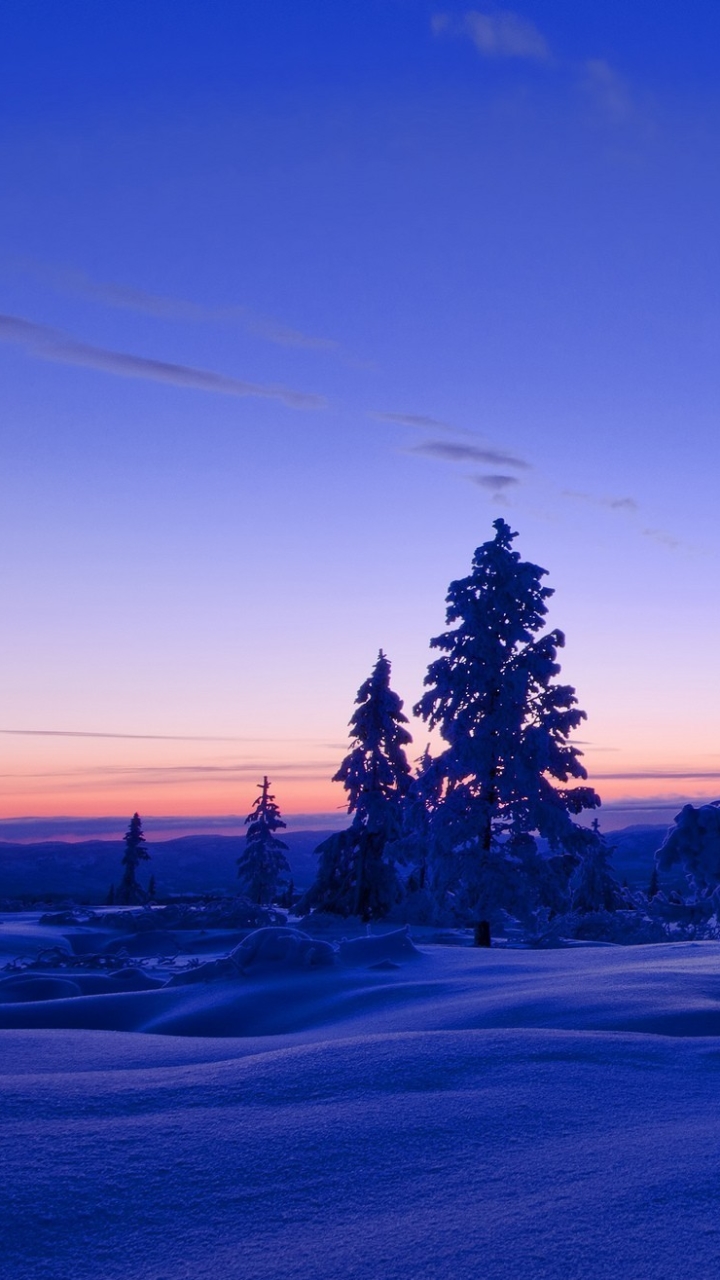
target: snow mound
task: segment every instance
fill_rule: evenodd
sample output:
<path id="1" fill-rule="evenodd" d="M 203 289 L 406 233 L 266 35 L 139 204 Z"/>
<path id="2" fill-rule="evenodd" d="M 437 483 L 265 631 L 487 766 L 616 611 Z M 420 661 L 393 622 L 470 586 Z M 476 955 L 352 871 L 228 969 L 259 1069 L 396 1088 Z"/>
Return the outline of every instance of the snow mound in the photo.
<path id="1" fill-rule="evenodd" d="M 334 947 L 328 942 L 312 938 L 299 930 L 286 927 L 266 927 L 255 931 L 247 936 L 230 954 L 229 959 L 243 972 L 253 965 L 260 963 L 281 964 L 288 967 L 303 969 L 333 965 L 336 955 Z"/>
<path id="2" fill-rule="evenodd" d="M 303 971 L 315 968 L 322 968 L 335 964 L 336 950 L 330 943 L 312 938 L 298 930 L 282 926 L 276 927 L 269 926 L 255 931 L 242 940 L 227 956 L 194 965 L 172 976 L 167 983 L 168 987 L 191 985 L 235 978 L 248 973 L 250 969 L 262 968 Z"/>
<path id="3" fill-rule="evenodd" d="M 368 936 L 341 941 L 339 948 L 340 959 L 347 965 L 357 965 L 376 966 L 390 962 L 398 962 L 422 955 L 410 939 L 408 926 L 384 935 Z"/>
<path id="4" fill-rule="evenodd" d="M 22 976 L 0 979 L 0 1003 L 20 1003 L 71 998 L 81 994 L 81 988 L 73 980 L 51 976 Z"/>

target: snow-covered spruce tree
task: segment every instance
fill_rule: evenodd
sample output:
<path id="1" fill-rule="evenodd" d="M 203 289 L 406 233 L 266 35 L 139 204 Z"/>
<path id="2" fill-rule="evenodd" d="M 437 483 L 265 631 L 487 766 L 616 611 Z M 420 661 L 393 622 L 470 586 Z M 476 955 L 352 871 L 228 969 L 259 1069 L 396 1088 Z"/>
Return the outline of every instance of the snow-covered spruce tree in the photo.
<path id="1" fill-rule="evenodd" d="M 585 717 L 570 686 L 552 683 L 560 669 L 555 657 L 565 638 L 558 629 L 540 636 L 552 589 L 540 585 L 546 571 L 522 559 L 511 547 L 515 535 L 503 519 L 494 521 L 495 537 L 476 549 L 469 577 L 451 583 L 448 593 L 446 621 L 454 627 L 430 642 L 443 655 L 430 665 L 425 681 L 427 690 L 414 710 L 432 727 L 438 727 L 447 745 L 431 765 L 443 795 L 434 817 L 433 849 L 439 865 L 435 875 L 439 888 L 453 899 L 457 916 L 476 923 L 476 941 L 488 944 L 490 918 L 501 908 L 520 915 L 540 892 L 539 873 L 543 871 L 534 836 L 545 837 L 557 862 L 564 863 L 565 882 L 593 837 L 570 817 L 601 802 L 590 787 L 566 787 L 567 781 L 587 778 L 578 750 L 567 738 Z"/>
<path id="2" fill-rule="evenodd" d="M 133 905 L 147 902 L 147 893 L 142 889 L 137 880 L 137 869 L 141 861 L 149 860 L 150 856 L 145 847 L 145 837 L 142 830 L 142 823 L 137 811 L 131 819 L 128 829 L 124 837 L 125 850 L 122 860 L 122 864 L 125 869 L 119 889 L 116 895 L 116 901 L 124 905 Z"/>
<path id="3" fill-rule="evenodd" d="M 593 840 L 588 842 L 581 860 L 573 873 L 570 883 L 570 903 L 571 909 L 583 914 L 603 911 L 611 912 L 626 905 L 626 900 L 618 882 L 612 874 L 609 863 L 611 853 L 604 835 L 600 832 L 598 823 L 595 819 L 592 825 Z"/>
<path id="4" fill-rule="evenodd" d="M 696 808 L 690 804 L 684 806 L 680 813 L 676 815 L 673 827 L 655 856 L 657 868 L 661 871 L 669 870 L 678 863 L 682 866 L 696 897 L 711 894 L 720 884 L 720 801 L 714 801 Z"/>
<path id="5" fill-rule="evenodd" d="M 301 907 L 347 916 L 356 915 L 367 921 L 387 915 L 399 895 L 400 888 L 390 847 L 400 834 L 402 801 L 410 786 L 411 771 L 404 749 L 411 741 L 402 702 L 390 687 L 391 664 L 381 650 L 372 673 L 358 691 L 355 711 L 350 721 L 352 748 L 332 780 L 342 782 L 348 794 L 348 812 L 354 816 L 349 828 L 333 835 L 319 845 L 317 851 L 320 858 L 316 880 L 302 902 Z"/>
<path id="6" fill-rule="evenodd" d="M 244 891 L 250 900 L 259 905 L 268 905 L 287 890 L 290 872 L 290 866 L 286 857 L 287 845 L 275 836 L 275 832 L 286 827 L 275 799 L 269 790 L 270 784 L 268 778 L 264 776 L 262 784 L 258 784 L 261 794 L 253 804 L 252 809 L 245 822 L 248 827 L 244 851 L 237 860 L 239 877 Z"/>

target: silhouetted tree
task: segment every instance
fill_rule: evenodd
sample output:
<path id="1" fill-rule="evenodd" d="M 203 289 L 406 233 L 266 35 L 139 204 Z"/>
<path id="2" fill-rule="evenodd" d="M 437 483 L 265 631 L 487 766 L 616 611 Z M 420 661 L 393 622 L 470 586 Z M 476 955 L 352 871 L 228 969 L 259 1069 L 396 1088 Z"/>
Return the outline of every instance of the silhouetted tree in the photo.
<path id="1" fill-rule="evenodd" d="M 274 901 L 280 893 L 286 891 L 290 869 L 285 853 L 288 846 L 274 835 L 275 830 L 286 828 L 274 796 L 269 791 L 270 784 L 268 778 L 264 776 L 263 783 L 259 784 L 260 794 L 245 821 L 248 826 L 245 849 L 238 859 L 238 874 L 244 891 L 251 900 L 258 904 L 268 904 Z"/>
<path id="2" fill-rule="evenodd" d="M 659 891 L 659 878 L 657 868 L 653 867 L 647 892 L 648 899 L 651 900 L 656 897 Z"/>
<path id="3" fill-rule="evenodd" d="M 148 894 L 151 899 L 155 899 L 156 895 L 156 883 L 154 874 L 151 874 L 150 879 L 148 885 Z"/>
<path id="4" fill-rule="evenodd" d="M 142 823 L 138 813 L 134 813 L 124 838 L 125 848 L 122 864 L 125 869 L 119 890 L 116 896 L 118 901 L 124 905 L 131 905 L 145 902 L 147 898 L 146 892 L 142 889 L 137 880 L 137 869 L 141 861 L 148 860 L 150 856 L 145 847 L 145 837 L 142 830 Z"/>
<path id="5" fill-rule="evenodd" d="M 337 913 L 344 916 L 357 915 L 366 920 L 386 916 L 399 892 L 397 875 L 389 847 L 401 833 L 401 804 L 410 787 L 411 771 L 404 749 L 411 741 L 401 700 L 390 687 L 391 663 L 381 650 L 371 674 L 358 691 L 355 711 L 350 721 L 352 748 L 332 780 L 342 782 L 348 794 L 348 813 L 355 815 L 349 828 L 330 837 L 317 847 L 320 859 L 316 881 L 303 900 L 302 907 Z"/>
<path id="6" fill-rule="evenodd" d="M 572 687 L 552 683 L 560 669 L 555 657 L 566 641 L 558 629 L 540 636 L 552 590 L 540 584 L 547 571 L 521 559 L 511 546 L 515 535 L 503 519 L 494 521 L 495 537 L 477 548 L 469 577 L 450 583 L 446 619 L 454 627 L 430 642 L 444 654 L 430 665 L 425 681 L 427 689 L 414 711 L 440 732 L 448 746 L 433 760 L 427 785 L 434 783 L 441 797 L 433 819 L 433 849 L 441 864 L 437 881 L 469 919 L 482 926 L 478 936 L 488 938 L 487 923 L 496 909 L 517 910 L 531 885 L 529 874 L 536 832 L 547 840 L 552 852 L 570 855 L 568 873 L 589 842 L 590 833 L 573 822 L 571 816 L 601 803 L 592 788 L 564 786 L 571 779 L 586 779 L 580 751 L 568 743 L 568 736 L 584 718 Z"/>

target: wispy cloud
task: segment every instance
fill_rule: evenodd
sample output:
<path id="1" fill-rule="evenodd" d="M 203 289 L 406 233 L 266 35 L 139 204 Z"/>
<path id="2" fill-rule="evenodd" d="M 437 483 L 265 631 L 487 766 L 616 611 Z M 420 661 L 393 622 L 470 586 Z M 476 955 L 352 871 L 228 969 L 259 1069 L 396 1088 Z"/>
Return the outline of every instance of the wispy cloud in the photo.
<path id="1" fill-rule="evenodd" d="M 271 762 L 254 760 L 246 762 L 236 762 L 226 765 L 197 763 L 178 765 L 139 766 L 135 765 L 113 765 L 63 770 L 31 771 L 17 771 L 0 774 L 0 778 L 27 779 L 47 779 L 58 778 L 72 780 L 107 780 L 133 778 L 140 782 L 156 783 L 195 780 L 221 781 L 228 778 L 241 777 L 256 778 L 264 772 L 302 777 L 306 776 L 327 778 L 330 766 L 327 761 L 291 762 L 275 761 Z"/>
<path id="2" fill-rule="evenodd" d="M 339 343 L 332 339 L 310 335 L 253 312 L 250 308 L 242 305 L 214 307 L 183 299 L 142 290 L 110 282 L 96 280 L 83 271 L 56 267 L 33 261 L 14 261 L 14 266 L 60 291 L 90 298 L 107 306 L 140 313 L 164 320 L 209 323 L 238 323 L 246 330 L 276 345 L 314 350 L 329 351 L 339 349 Z"/>
<path id="3" fill-rule="evenodd" d="M 446 431 L 455 434 L 466 434 L 464 431 L 443 420 L 427 415 L 403 413 L 375 412 L 370 416 L 378 420 L 422 430 Z"/>
<path id="4" fill-rule="evenodd" d="M 636 513 L 639 509 L 639 505 L 635 499 L 629 496 L 617 497 L 606 497 L 593 495 L 584 491 L 563 490 L 562 496 L 567 497 L 597 506 L 616 511 Z"/>
<path id="5" fill-rule="evenodd" d="M 478 463 L 493 466 L 502 466 L 525 470 L 531 470 L 530 464 L 524 460 L 513 455 L 492 448 L 449 441 L 427 441 L 412 447 L 410 452 L 445 461 Z"/>
<path id="6" fill-rule="evenodd" d="M 235 736 L 136 733 L 107 732 L 47 729 L 0 728 L 0 736 L 100 739 L 140 741 L 220 742 L 246 743 L 271 742 L 286 742 L 290 741 L 307 742 L 306 738 L 293 739 Z"/>
<path id="7" fill-rule="evenodd" d="M 501 474 L 479 474 L 470 477 L 472 483 L 489 491 L 494 496 L 499 496 L 507 489 L 519 483 L 517 477 Z"/>
<path id="8" fill-rule="evenodd" d="M 61 770 L 11 771 L 0 773 L 0 780 L 20 796 L 26 789 L 36 795 L 38 782 L 42 784 L 43 793 L 63 795 L 111 790 L 122 790 L 130 786 L 135 789 L 148 787 L 183 788 L 198 784 L 204 788 L 239 783 L 255 784 L 265 774 L 282 781 L 319 782 L 329 780 L 336 765 L 327 759 L 310 761 L 268 760 L 263 758 L 223 765 L 196 763 L 169 766 L 113 765 Z"/>
<path id="9" fill-rule="evenodd" d="M 321 396 L 280 386 L 254 383 L 219 374 L 213 371 L 167 362 L 94 346 L 77 340 L 56 330 L 14 316 L 0 315 L 0 341 L 22 346 L 41 359 L 96 369 L 122 377 L 148 380 L 185 388 L 233 396 L 273 399 L 297 409 L 318 409 L 326 407 L 326 399 Z"/>
<path id="10" fill-rule="evenodd" d="M 581 86 L 591 100 L 601 112 L 613 122 L 622 123 L 635 114 L 635 107 L 627 85 L 620 75 L 603 59 L 589 59 L 582 64 Z"/>
<path id="11" fill-rule="evenodd" d="M 561 496 L 586 503 L 595 506 L 633 516 L 640 510 L 640 504 L 633 498 L 628 496 L 620 497 L 610 497 L 593 495 L 584 491 L 563 490 Z M 684 545 L 680 539 L 662 529 L 647 526 L 640 531 L 643 536 L 673 550 Z"/>
<path id="12" fill-rule="evenodd" d="M 336 340 L 316 337 L 309 335 L 297 330 L 280 324 L 274 321 L 251 315 L 247 315 L 244 321 L 244 326 L 246 330 L 279 346 L 299 348 L 309 350 L 338 351 L 340 346 Z"/>
<path id="13" fill-rule="evenodd" d="M 170 741 L 237 742 L 236 738 L 199 735 L 152 734 L 142 733 L 138 734 L 86 731 L 77 731 L 34 729 L 0 729 L 0 736 L 99 739 L 139 741 Z"/>
<path id="14" fill-rule="evenodd" d="M 671 549 L 676 549 L 682 545 L 681 541 L 665 531 L 661 529 L 653 528 L 646 528 L 642 530 L 642 535 Z"/>
<path id="15" fill-rule="evenodd" d="M 534 23 L 509 10 L 497 10 L 489 13 L 476 10 L 469 10 L 462 14 L 437 13 L 432 19 L 432 30 L 437 35 L 463 36 L 470 39 L 482 56 L 490 58 L 514 58 L 544 62 L 548 61 L 551 55 L 548 43 Z"/>
<path id="16" fill-rule="evenodd" d="M 490 12 L 472 9 L 459 13 L 438 12 L 431 19 L 431 28 L 436 36 L 447 36 L 469 40 L 484 59 L 516 59 L 549 65 L 571 76 L 575 91 L 582 94 L 598 116 L 615 126 L 641 122 L 644 117 L 635 96 L 626 80 L 602 57 L 593 57 L 581 59 L 559 57 L 554 54 L 546 38 L 534 23 L 511 10 L 497 9 Z"/>

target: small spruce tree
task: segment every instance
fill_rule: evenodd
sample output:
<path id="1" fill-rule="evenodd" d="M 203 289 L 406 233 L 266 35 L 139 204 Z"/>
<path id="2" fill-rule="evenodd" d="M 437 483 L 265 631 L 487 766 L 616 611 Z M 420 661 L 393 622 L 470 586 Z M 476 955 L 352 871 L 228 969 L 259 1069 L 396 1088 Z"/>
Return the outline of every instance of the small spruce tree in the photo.
<path id="1" fill-rule="evenodd" d="M 524 896 L 530 848 L 536 833 L 548 840 L 551 850 L 570 854 L 572 866 L 589 842 L 590 833 L 573 822 L 571 816 L 601 803 L 591 787 L 566 787 L 568 781 L 587 778 L 578 750 L 567 739 L 585 717 L 570 686 L 552 683 L 559 670 L 557 651 L 565 644 L 563 633 L 555 630 L 540 636 L 552 590 L 541 585 L 546 571 L 522 559 L 511 547 L 515 535 L 503 519 L 494 521 L 495 537 L 477 548 L 469 577 L 450 583 L 446 620 L 453 627 L 430 642 L 443 653 L 428 669 L 425 692 L 414 712 L 439 730 L 447 745 L 431 765 L 442 796 L 434 817 L 434 849 L 444 871 L 438 878 L 467 919 L 475 920 L 477 940 L 488 941 L 490 916 L 500 908 L 516 912 Z"/>
<path id="2" fill-rule="evenodd" d="M 612 874 L 609 864 L 610 852 L 606 839 L 600 831 L 597 819 L 592 824 L 592 840 L 587 843 L 580 861 L 574 871 L 570 883 L 570 905 L 572 910 L 584 913 L 603 911 L 612 912 L 626 904 L 619 884 Z"/>
<path id="3" fill-rule="evenodd" d="M 302 908 L 330 912 L 346 916 L 356 915 L 367 921 L 386 915 L 399 895 L 400 888 L 390 847 L 401 833 L 401 806 L 411 784 L 411 771 L 404 749 L 411 741 L 401 700 L 390 687 L 391 664 L 381 649 L 371 674 L 358 691 L 355 711 L 350 721 L 352 748 L 332 780 L 342 782 L 348 796 L 348 812 L 354 816 L 349 828 L 330 837 L 317 847 L 320 859 L 316 881 L 303 899 Z"/>
<path id="4" fill-rule="evenodd" d="M 286 827 L 275 799 L 269 790 L 270 784 L 268 778 L 264 776 L 262 784 L 258 784 L 261 794 L 253 804 L 251 812 L 245 820 L 247 827 L 246 844 L 243 852 L 237 860 L 239 877 L 244 892 L 251 901 L 260 905 L 270 904 L 286 890 L 290 868 L 286 855 L 288 846 L 273 833 Z"/>
<path id="5" fill-rule="evenodd" d="M 125 851 L 122 859 L 122 864 L 125 869 L 121 883 L 116 897 L 117 901 L 124 905 L 133 905 L 143 903 L 147 900 L 147 895 L 137 881 L 137 869 L 141 861 L 149 860 L 150 856 L 145 847 L 145 837 L 143 833 L 141 819 L 136 811 L 131 820 L 128 829 L 124 837 Z"/>

